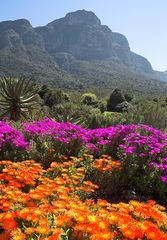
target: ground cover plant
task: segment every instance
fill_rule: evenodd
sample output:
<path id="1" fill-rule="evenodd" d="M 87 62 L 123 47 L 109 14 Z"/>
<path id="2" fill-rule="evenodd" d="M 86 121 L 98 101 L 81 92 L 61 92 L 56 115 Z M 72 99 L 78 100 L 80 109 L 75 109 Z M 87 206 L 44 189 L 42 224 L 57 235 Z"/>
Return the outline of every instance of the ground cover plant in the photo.
<path id="1" fill-rule="evenodd" d="M 0 239 L 11 239 L 15 240 L 30 239 L 50 240 L 61 239 L 85 239 L 100 240 L 111 239 L 115 240 L 122 239 L 159 239 L 163 240 L 167 239 L 167 216 L 165 212 L 165 208 L 159 205 L 154 201 L 149 201 L 144 203 L 132 200 L 128 203 L 123 203 L 113 204 L 101 199 L 95 202 L 91 199 L 82 200 L 82 195 L 92 193 L 98 186 L 90 182 L 83 180 L 86 169 L 81 164 L 83 159 L 74 158 L 70 159 L 65 158 L 65 162 L 61 163 L 53 162 L 48 170 L 43 170 L 42 166 L 31 159 L 20 163 L 15 163 L 8 161 L 1 161 L 1 173 L 0 177 L 1 181 L 1 196 L 0 205 L 1 211 L 0 216 L 1 230 Z"/>
<path id="2" fill-rule="evenodd" d="M 122 239 L 154 239 L 167 239 L 167 216 L 165 208 L 167 204 L 167 135 L 157 129 L 144 125 L 118 125 L 95 129 L 87 129 L 69 122 L 58 122 L 46 117 L 41 121 L 26 122 L 18 123 L 0 121 L 0 128 L 0 201 L 0 240 L 18 240 L 22 239 L 31 240 L 43 239 L 48 240 L 59 239 L 76 240 L 81 239 L 85 240 Z M 136 192 L 135 197 L 126 198 L 127 192 Z"/>

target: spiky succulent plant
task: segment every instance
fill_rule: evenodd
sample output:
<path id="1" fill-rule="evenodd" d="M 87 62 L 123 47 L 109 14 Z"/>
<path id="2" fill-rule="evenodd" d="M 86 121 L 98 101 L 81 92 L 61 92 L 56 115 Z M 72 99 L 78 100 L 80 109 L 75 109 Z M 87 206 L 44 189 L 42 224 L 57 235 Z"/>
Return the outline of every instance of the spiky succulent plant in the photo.
<path id="1" fill-rule="evenodd" d="M 0 80 L 0 108 L 3 113 L 3 116 L 9 116 L 10 121 L 11 120 L 18 121 L 22 116 L 26 118 L 31 111 L 38 106 L 39 106 L 37 100 L 37 90 L 34 86 L 34 84 L 31 79 L 27 80 L 23 77 L 18 78 L 8 77 L 10 78 L 4 77 Z"/>

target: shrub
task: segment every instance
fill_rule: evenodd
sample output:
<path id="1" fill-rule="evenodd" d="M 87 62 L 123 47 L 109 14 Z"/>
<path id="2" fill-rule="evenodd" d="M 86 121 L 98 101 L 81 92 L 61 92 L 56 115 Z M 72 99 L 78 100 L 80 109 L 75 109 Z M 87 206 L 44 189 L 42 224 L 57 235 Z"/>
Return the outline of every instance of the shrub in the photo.
<path id="1" fill-rule="evenodd" d="M 96 105 L 98 102 L 97 96 L 95 94 L 91 93 L 86 93 L 82 95 L 82 103 L 88 105 Z"/>
<path id="2" fill-rule="evenodd" d="M 128 113 L 123 113 L 123 116 L 126 120 L 126 124 L 146 124 L 155 128 L 163 130 L 166 128 L 167 124 L 167 112 L 165 108 L 163 108 L 159 102 L 157 103 L 150 102 L 146 102 L 144 103 L 140 103 L 134 107 L 130 109 L 129 109 Z"/>
<path id="3" fill-rule="evenodd" d="M 77 156 L 83 148 L 83 146 L 85 143 L 85 130 L 82 128 L 76 125 L 69 122 L 65 123 L 64 122 L 60 123 L 54 121 L 48 118 L 46 118 L 42 121 L 36 121 L 32 123 L 23 123 L 23 128 L 27 139 L 29 140 L 33 140 L 33 144 L 34 148 L 32 152 L 30 153 L 32 157 L 33 157 L 37 160 L 42 162 L 44 166 L 49 165 L 53 160 L 54 159 L 60 159 L 61 155 L 72 156 Z M 52 157 L 50 154 L 50 149 L 53 149 L 52 153 Z"/>
<path id="4" fill-rule="evenodd" d="M 93 129 L 100 128 L 104 128 L 110 126 L 114 126 L 118 124 L 121 124 L 125 122 L 125 117 L 124 119 L 121 113 L 107 112 L 101 113 L 95 109 L 90 114 L 86 116 L 85 120 L 83 120 L 83 124 L 82 125 L 87 128 Z"/>
<path id="5" fill-rule="evenodd" d="M 124 96 L 127 102 L 131 102 L 133 98 L 133 95 L 130 93 L 126 92 L 125 91 Z"/>
<path id="6" fill-rule="evenodd" d="M 56 103 L 56 105 L 66 101 L 69 101 L 70 98 L 69 95 L 62 90 L 60 89 L 52 89 L 47 86 L 48 85 L 43 85 L 40 91 L 39 92 L 40 97 L 44 100 L 44 105 L 49 106 L 47 107 L 51 107 L 55 105 Z"/>
<path id="7" fill-rule="evenodd" d="M 14 161 L 19 161 L 23 159 L 26 155 L 26 151 L 28 150 L 30 146 L 29 144 L 25 139 L 22 133 L 9 125 L 5 122 L 0 121 L 0 160 L 5 159 L 10 159 Z"/>
<path id="8" fill-rule="evenodd" d="M 100 110 L 102 113 L 106 111 L 107 109 L 107 102 L 104 100 L 102 100 L 98 102 L 98 106 L 97 106 Z"/>

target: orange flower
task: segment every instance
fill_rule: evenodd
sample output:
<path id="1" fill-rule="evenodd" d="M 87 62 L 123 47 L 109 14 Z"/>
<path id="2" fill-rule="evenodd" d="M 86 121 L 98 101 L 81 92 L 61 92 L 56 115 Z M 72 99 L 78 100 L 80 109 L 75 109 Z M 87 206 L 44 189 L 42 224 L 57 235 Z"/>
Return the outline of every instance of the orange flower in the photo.
<path id="1" fill-rule="evenodd" d="M 123 236 L 129 239 L 135 239 L 136 237 L 135 231 L 134 230 L 127 227 L 128 228 L 121 229 Z"/>
<path id="2" fill-rule="evenodd" d="M 106 200 L 98 199 L 97 204 L 100 206 L 104 206 L 105 207 L 109 205 L 110 205 Z"/>
<path id="3" fill-rule="evenodd" d="M 15 236 L 13 236 L 13 240 L 25 240 L 26 235 L 23 233 L 19 233 Z"/>
<path id="4" fill-rule="evenodd" d="M 42 226 L 47 226 L 48 224 L 48 219 L 44 218 L 41 218 L 39 221 L 39 225 Z"/>
<path id="5" fill-rule="evenodd" d="M 63 231 L 61 230 L 63 229 L 57 228 L 59 229 L 54 229 L 54 232 L 52 236 L 48 237 L 48 240 L 58 240 L 60 235 L 61 235 Z"/>
<path id="6" fill-rule="evenodd" d="M 80 223 L 82 222 L 83 224 L 85 222 L 87 218 L 85 216 L 81 215 L 80 215 L 76 217 L 75 216 L 76 221 Z"/>
<path id="7" fill-rule="evenodd" d="M 97 217 L 94 215 L 89 215 L 88 218 L 89 222 L 94 223 L 92 222 L 97 222 Z"/>
<path id="8" fill-rule="evenodd" d="M 114 224 L 119 221 L 119 217 L 120 217 L 118 213 L 114 213 L 114 212 L 109 216 L 108 220 L 109 218 L 109 223 L 112 224 Z"/>
<path id="9" fill-rule="evenodd" d="M 3 232 L 5 233 L 0 234 L 0 240 L 9 240 L 10 238 L 10 236 L 8 232 Z"/>
<path id="10" fill-rule="evenodd" d="M 65 216 L 61 215 L 57 217 L 55 221 L 56 225 L 56 226 L 60 227 L 66 225 L 67 224 L 70 228 L 73 224 L 71 218 L 71 217 L 64 215 Z"/>
<path id="11" fill-rule="evenodd" d="M 41 194 L 37 193 L 30 193 L 30 197 L 35 200 L 41 200 L 42 197 Z"/>
<path id="12" fill-rule="evenodd" d="M 98 225 L 101 230 L 106 230 L 109 226 L 109 225 L 106 221 L 102 220 L 99 220 Z"/>
<path id="13" fill-rule="evenodd" d="M 35 231 L 39 233 L 44 235 L 50 232 L 50 229 L 46 227 L 42 226 L 37 226 L 39 227 L 35 228 Z"/>
<path id="14" fill-rule="evenodd" d="M 42 215 L 43 212 L 41 211 L 43 210 L 37 209 L 33 211 L 34 214 L 38 216 Z"/>
<path id="15" fill-rule="evenodd" d="M 9 220 L 14 218 L 16 215 L 14 212 L 6 212 L 8 213 L 4 213 L 2 216 L 3 220 L 9 221 Z"/>
<path id="16" fill-rule="evenodd" d="M 108 232 L 105 232 L 101 233 L 94 234 L 91 236 L 91 240 L 110 240 L 114 239 L 115 235 L 114 233 Z"/>
<path id="17" fill-rule="evenodd" d="M 28 203 L 27 201 L 27 206 L 30 207 L 35 207 L 36 206 L 35 202 L 31 201 L 29 201 Z"/>
<path id="18" fill-rule="evenodd" d="M 26 229 L 25 232 L 25 233 L 29 235 L 30 234 L 34 233 L 35 231 L 35 229 L 34 228 L 30 228 L 30 227 Z"/>
<path id="19" fill-rule="evenodd" d="M 2 226 L 5 230 L 10 231 L 14 229 L 17 229 L 18 225 L 18 223 L 13 219 L 8 219 L 10 220 L 6 220 L 2 222 Z"/>

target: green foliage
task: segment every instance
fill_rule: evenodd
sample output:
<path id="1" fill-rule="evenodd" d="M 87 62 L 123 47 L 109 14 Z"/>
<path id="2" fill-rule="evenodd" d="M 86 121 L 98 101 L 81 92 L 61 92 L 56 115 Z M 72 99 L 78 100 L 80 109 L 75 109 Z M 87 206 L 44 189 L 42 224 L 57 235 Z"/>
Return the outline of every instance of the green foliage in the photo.
<path id="1" fill-rule="evenodd" d="M 29 115 L 30 120 L 42 121 L 43 120 L 45 116 L 49 116 L 50 115 L 49 108 L 50 107 L 45 106 L 41 106 L 41 107 L 37 109 L 33 109 Z"/>
<path id="2" fill-rule="evenodd" d="M 31 159 L 35 159 L 35 161 L 40 162 L 45 169 L 48 168 L 53 161 L 58 161 L 62 162 L 63 160 L 62 156 L 68 156 L 66 157 L 74 156 L 78 156 L 82 151 L 83 147 L 83 143 L 78 139 L 70 139 L 72 140 L 68 143 L 63 143 L 56 139 L 53 141 L 50 136 L 48 136 L 43 139 L 37 136 L 32 136 L 29 138 L 30 137 L 26 137 L 27 139 L 31 139 L 33 140 L 33 144 L 30 146 L 33 147 L 29 150 L 28 155 L 28 157 Z"/>
<path id="3" fill-rule="evenodd" d="M 75 122 L 79 121 L 81 125 L 85 122 L 85 120 L 91 113 L 94 108 L 92 106 L 88 106 L 83 104 L 78 103 L 66 102 L 61 104 L 55 105 L 50 109 L 50 115 L 51 117 L 56 119 L 60 121 L 66 120 L 65 121 L 65 122 L 69 120 L 73 122 Z M 98 109 L 97 110 L 100 114 L 100 110 Z"/>
<path id="4" fill-rule="evenodd" d="M 123 188 L 120 187 L 122 187 L 120 184 L 120 179 L 122 175 L 122 170 L 116 168 L 111 171 L 99 171 L 99 170 L 94 168 L 93 171 L 90 167 L 89 170 L 89 176 L 90 180 L 99 186 L 99 188 L 96 192 L 93 196 L 94 197 L 96 197 L 96 199 L 100 198 L 101 199 L 105 199 L 109 201 L 117 199 L 117 200 L 120 199 L 121 201 L 121 192 Z M 95 195 L 96 193 L 96 196 L 94 196 Z"/>
<path id="5" fill-rule="evenodd" d="M 167 111 L 165 107 L 163 107 L 161 102 L 147 101 L 143 102 L 141 101 L 127 112 L 128 113 L 123 113 L 123 116 L 126 120 L 126 124 L 146 124 L 158 129 L 164 130 L 166 128 L 167 124 Z"/>
<path id="6" fill-rule="evenodd" d="M 3 116 L 8 116 L 10 121 L 11 120 L 17 121 L 21 119 L 21 117 L 28 118 L 28 114 L 30 114 L 34 108 L 40 107 L 39 106 L 37 96 L 37 92 L 38 90 L 30 78 L 27 82 L 26 79 L 22 77 L 18 78 L 11 77 L 7 78 L 5 77 L 1 79 L 0 80 L 0 98 L 1 96 L 0 103 L 0 107 L 3 111 L 2 117 Z"/>
<path id="7" fill-rule="evenodd" d="M 102 113 L 106 111 L 107 109 L 107 102 L 104 100 L 102 100 L 98 102 L 98 106 L 97 106 L 100 110 Z"/>
<path id="8" fill-rule="evenodd" d="M 138 154 L 134 154 L 129 157 L 128 155 L 122 156 L 121 152 L 116 153 L 121 156 L 121 164 L 122 170 L 118 176 L 117 183 L 120 189 L 129 190 L 135 191 L 135 192 L 139 193 L 140 196 L 144 196 L 149 199 L 151 197 L 150 196 L 157 200 L 159 199 L 163 202 L 166 202 L 166 184 L 161 181 L 160 179 L 161 173 L 160 169 L 154 169 L 154 172 L 150 167 L 149 169 L 148 164 L 151 160 L 147 157 L 139 158 Z"/>
<path id="9" fill-rule="evenodd" d="M 121 113 L 116 113 L 108 112 L 104 111 L 106 106 L 106 101 L 101 100 L 96 107 L 91 106 L 79 103 L 66 102 L 61 104 L 55 105 L 50 109 L 50 114 L 51 118 L 56 119 L 56 121 L 63 122 L 61 121 L 68 122 L 66 121 L 72 122 L 76 124 L 78 124 L 86 128 L 92 128 L 90 129 L 97 128 L 106 127 L 112 125 L 121 124 L 119 123 L 124 123 L 125 120 Z M 101 104 L 102 106 L 99 105 Z"/>
<path id="10" fill-rule="evenodd" d="M 86 127 L 91 129 L 98 128 L 104 128 L 110 126 L 114 126 L 118 124 L 121 124 L 125 122 L 125 118 L 123 117 L 121 113 L 107 112 L 102 113 L 98 111 L 98 109 L 93 110 L 95 111 L 91 111 L 91 114 L 87 115 L 87 116 L 84 121 L 82 125 Z"/>
<path id="11" fill-rule="evenodd" d="M 83 122 L 82 119 L 78 117 L 79 118 L 72 117 L 74 116 L 66 115 L 57 115 L 52 119 L 58 122 L 70 122 L 77 125 L 82 125 Z"/>
<path id="12" fill-rule="evenodd" d="M 28 152 L 24 149 L 18 148 L 9 143 L 10 144 L 6 144 L 6 145 L 3 149 L 3 151 L 1 151 L 0 156 L 0 160 L 9 159 L 14 162 L 17 162 L 22 161 L 28 158 L 29 158 L 29 156 Z"/>
<path id="13" fill-rule="evenodd" d="M 52 89 L 46 85 L 45 86 L 44 84 L 39 92 L 40 97 L 43 99 L 44 103 L 44 105 L 51 107 L 56 104 L 59 104 L 63 102 L 64 101 L 69 101 L 70 98 L 69 95 L 62 90 L 60 89 L 54 89 L 54 88 Z"/>
<path id="14" fill-rule="evenodd" d="M 95 94 L 91 93 L 86 93 L 82 95 L 82 103 L 88 105 L 96 105 L 98 102 L 97 96 Z"/>
<path id="15" fill-rule="evenodd" d="M 126 93 L 125 91 L 124 96 L 127 102 L 131 102 L 133 98 L 133 95 L 131 93 L 127 92 Z"/>

